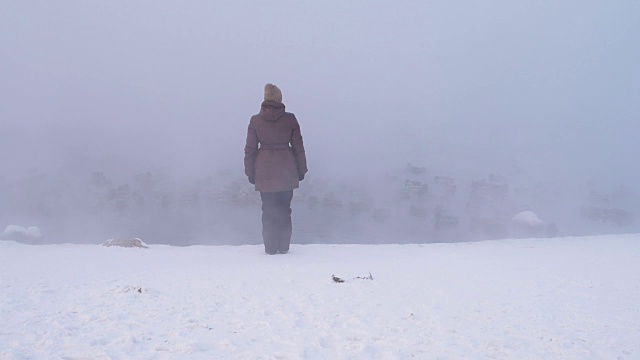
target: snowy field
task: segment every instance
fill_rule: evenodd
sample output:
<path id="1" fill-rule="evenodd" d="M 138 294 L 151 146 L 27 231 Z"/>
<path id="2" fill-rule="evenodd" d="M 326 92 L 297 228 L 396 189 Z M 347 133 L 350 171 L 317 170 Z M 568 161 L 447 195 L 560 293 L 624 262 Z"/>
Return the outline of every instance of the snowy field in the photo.
<path id="1" fill-rule="evenodd" d="M 94 245 L 27 245 L 0 240 L 0 359 L 483 359 L 640 359 L 640 234 L 573 238 L 504 240 L 469 243 L 414 245 L 294 245 L 288 255 L 266 256 L 260 246 L 208 246 L 176 247 L 151 244 L 148 249 L 117 248 Z M 333 282 L 332 274 L 343 279 L 344 283 Z"/>

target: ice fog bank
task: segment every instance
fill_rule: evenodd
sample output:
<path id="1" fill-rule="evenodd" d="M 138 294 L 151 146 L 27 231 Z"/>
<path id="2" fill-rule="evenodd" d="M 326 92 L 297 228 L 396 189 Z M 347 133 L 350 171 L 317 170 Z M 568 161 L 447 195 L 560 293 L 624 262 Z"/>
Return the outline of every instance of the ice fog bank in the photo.
<path id="1" fill-rule="evenodd" d="M 293 243 L 414 243 L 453 242 L 516 237 L 547 237 L 640 232 L 640 225 L 637 220 L 638 189 L 628 184 L 613 186 L 595 181 L 581 183 L 535 180 L 518 172 L 510 175 L 486 174 L 453 176 L 427 167 L 408 164 L 381 172 L 329 178 L 311 174 L 295 192 L 292 205 L 294 228 Z M 42 233 L 41 237 L 3 235 L 5 239 L 41 244 L 66 242 L 99 243 L 112 238 L 142 238 L 145 242 L 181 245 L 206 244 L 261 244 L 260 199 L 239 168 L 221 171 L 205 177 L 181 176 L 162 170 L 149 171 L 129 176 L 118 176 L 106 171 L 91 172 L 82 177 L 35 172 L 13 181 L 0 181 L 0 217 L 7 225 L 22 224 L 36 225 Z"/>
<path id="2" fill-rule="evenodd" d="M 527 237 L 531 232 L 510 222 L 521 211 L 533 211 L 545 225 L 542 235 L 638 232 L 640 168 L 635 166 L 640 150 L 635 134 L 640 133 L 640 46 L 640 25 L 637 1 L 623 0 L 611 4 L 598 1 L 457 3 L 438 1 L 392 4 L 355 1 L 328 4 L 304 1 L 273 4 L 150 1 L 128 2 L 115 0 L 107 3 L 75 2 L 1 2 L 0 13 L 0 231 L 9 225 L 38 226 L 43 232 L 39 242 L 99 242 L 116 237 L 139 237 L 150 243 L 259 243 L 259 204 L 242 174 L 242 151 L 249 117 L 259 110 L 264 83 L 271 82 L 282 88 L 285 105 L 301 122 L 310 172 L 295 198 L 295 242 L 421 242 L 503 237 L 518 232 Z M 426 169 L 421 173 L 407 172 L 407 165 Z"/>

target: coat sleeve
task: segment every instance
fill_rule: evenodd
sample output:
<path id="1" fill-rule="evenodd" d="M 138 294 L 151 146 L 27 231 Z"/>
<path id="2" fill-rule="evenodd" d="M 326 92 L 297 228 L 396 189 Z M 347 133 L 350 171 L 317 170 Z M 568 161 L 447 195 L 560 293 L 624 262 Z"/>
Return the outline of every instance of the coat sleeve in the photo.
<path id="1" fill-rule="evenodd" d="M 290 141 L 292 149 L 296 159 L 298 175 L 303 175 L 307 173 L 307 164 L 304 146 L 300 128 L 299 124 L 294 114 L 293 119 L 293 127 L 291 139 Z"/>
<path id="2" fill-rule="evenodd" d="M 245 174 L 249 177 L 255 177 L 255 161 L 257 153 L 258 147 L 258 140 L 256 131 L 253 125 L 253 121 L 251 121 L 248 127 L 247 134 L 246 142 L 244 150 L 244 158 Z"/>

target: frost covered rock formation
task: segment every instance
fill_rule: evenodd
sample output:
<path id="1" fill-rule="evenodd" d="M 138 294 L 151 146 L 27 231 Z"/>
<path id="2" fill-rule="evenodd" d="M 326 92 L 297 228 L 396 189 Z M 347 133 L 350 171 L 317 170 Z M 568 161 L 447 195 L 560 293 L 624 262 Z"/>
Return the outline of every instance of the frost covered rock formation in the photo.
<path id="1" fill-rule="evenodd" d="M 130 239 L 109 239 L 102 243 L 102 246 L 108 247 L 115 246 L 132 248 L 130 247 L 144 248 L 148 248 L 147 244 L 142 241 L 141 239 L 137 238 L 134 238 Z"/>
<path id="2" fill-rule="evenodd" d="M 0 240 L 9 240 L 26 243 L 32 244 L 39 243 L 42 236 L 39 228 L 35 226 L 24 227 L 17 225 L 8 225 L 5 229 L 0 235 Z"/>
<path id="3" fill-rule="evenodd" d="M 511 224 L 510 228 L 511 236 L 516 237 L 540 237 L 544 236 L 544 232 L 545 228 L 544 223 L 537 215 L 537 214 L 531 211 L 522 211 L 513 216 L 511 220 Z"/>

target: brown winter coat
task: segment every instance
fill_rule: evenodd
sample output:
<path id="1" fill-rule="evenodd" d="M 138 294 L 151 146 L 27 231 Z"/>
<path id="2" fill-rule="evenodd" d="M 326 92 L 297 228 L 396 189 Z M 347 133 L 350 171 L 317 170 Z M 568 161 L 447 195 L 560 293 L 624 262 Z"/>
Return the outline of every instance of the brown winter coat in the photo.
<path id="1" fill-rule="evenodd" d="M 294 114 L 286 112 L 284 104 L 274 101 L 263 101 L 259 114 L 252 116 L 248 129 L 244 156 L 245 174 L 250 178 L 255 178 L 255 191 L 269 192 L 289 191 L 299 187 L 299 178 L 307 172 L 307 167 L 304 147 L 299 125 Z"/>

